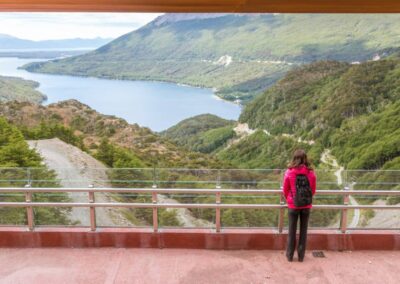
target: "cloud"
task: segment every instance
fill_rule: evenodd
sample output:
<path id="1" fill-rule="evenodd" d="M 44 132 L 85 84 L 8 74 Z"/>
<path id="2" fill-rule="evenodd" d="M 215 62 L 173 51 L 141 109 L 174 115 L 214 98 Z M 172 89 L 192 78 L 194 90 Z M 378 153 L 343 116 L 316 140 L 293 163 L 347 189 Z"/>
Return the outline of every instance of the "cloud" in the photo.
<path id="1" fill-rule="evenodd" d="M 99 37 L 114 38 L 143 26 L 161 14 L 147 13 L 0 13 L 0 33 L 15 36 L 21 38 L 35 40 L 54 39 L 77 38 L 94 38 Z"/>

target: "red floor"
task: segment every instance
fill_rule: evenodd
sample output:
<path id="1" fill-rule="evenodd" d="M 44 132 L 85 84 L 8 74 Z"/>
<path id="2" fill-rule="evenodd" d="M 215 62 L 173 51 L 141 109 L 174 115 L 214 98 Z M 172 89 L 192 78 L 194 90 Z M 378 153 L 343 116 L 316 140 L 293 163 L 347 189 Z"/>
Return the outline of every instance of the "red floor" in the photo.
<path id="1" fill-rule="evenodd" d="M 48 249 L 2 249 L 0 251 L 0 283 L 113 283 L 264 283 L 363 283 L 400 283 L 400 251 L 383 251 L 332 252 L 325 251 L 326 258 L 314 258 L 309 251 L 303 263 L 294 262 L 289 264 L 281 251 L 226 251 L 204 250 L 170 249 L 122 249 L 117 248 L 83 249 L 52 248 Z"/>

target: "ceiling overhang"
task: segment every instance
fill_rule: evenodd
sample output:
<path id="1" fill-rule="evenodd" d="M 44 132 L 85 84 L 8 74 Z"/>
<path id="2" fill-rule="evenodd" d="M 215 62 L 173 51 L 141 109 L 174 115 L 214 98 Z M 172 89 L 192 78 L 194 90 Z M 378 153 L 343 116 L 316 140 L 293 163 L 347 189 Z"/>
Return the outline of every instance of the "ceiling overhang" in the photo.
<path id="1" fill-rule="evenodd" d="M 19 12 L 226 12 L 249 13 L 357 13 L 400 13 L 400 0 L 291 0 L 0 0 L 0 11 Z"/>

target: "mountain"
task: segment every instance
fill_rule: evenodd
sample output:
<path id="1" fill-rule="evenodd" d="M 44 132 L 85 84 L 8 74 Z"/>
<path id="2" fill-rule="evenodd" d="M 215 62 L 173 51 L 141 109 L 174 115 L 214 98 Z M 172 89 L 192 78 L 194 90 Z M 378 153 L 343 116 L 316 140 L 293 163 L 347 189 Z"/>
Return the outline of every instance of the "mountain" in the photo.
<path id="1" fill-rule="evenodd" d="M 23 101 L 28 102 L 39 103 L 43 102 L 47 97 L 38 91 L 34 90 L 40 85 L 38 83 L 30 80 L 25 80 L 20 78 L 12 77 L 8 77 L 0 76 L 0 103 L 3 102 L 14 101 L 12 100 L 23 102 Z"/>
<path id="2" fill-rule="evenodd" d="M 323 148 L 330 148 L 341 164 L 350 169 L 366 169 L 399 168 L 400 144 L 400 58 L 394 56 L 383 60 L 358 64 L 352 64 L 330 61 L 316 62 L 291 71 L 273 87 L 247 105 L 242 112 L 240 119 L 241 123 L 247 123 L 251 128 L 265 130 L 273 136 L 282 136 L 291 137 L 297 140 L 312 142 L 313 147 L 308 147 L 320 153 Z"/>
<path id="3" fill-rule="evenodd" d="M 295 14 L 167 14 L 158 18 L 141 28 L 118 38 L 94 51 L 80 56 L 43 63 L 33 63 L 25 67 L 28 71 L 133 80 L 151 80 L 168 81 L 215 88 L 220 97 L 231 100 L 239 99 L 246 101 L 268 88 L 293 67 L 318 60 L 363 61 L 371 59 L 376 55 L 383 57 L 390 53 L 390 48 L 399 46 L 400 15 Z"/>
<path id="4" fill-rule="evenodd" d="M 31 50 L 34 49 L 38 50 L 49 49 L 94 49 L 106 44 L 112 40 L 111 38 L 102 38 L 98 37 L 93 39 L 84 39 L 78 38 L 72 39 L 50 40 L 34 41 L 32 40 L 22 39 L 8 35 L 0 34 L 0 50 L 11 50 L 15 51 L 27 49 Z"/>
<path id="5" fill-rule="evenodd" d="M 348 169 L 363 169 L 368 170 L 387 169 L 400 169 L 400 56 L 394 55 L 381 60 L 355 64 L 333 61 L 321 61 L 307 64 L 289 71 L 283 79 L 245 106 L 238 124 L 206 115 L 189 118 L 161 133 L 183 146 L 194 151 L 211 153 L 220 160 L 239 168 L 284 168 L 294 150 L 301 147 L 307 151 L 315 166 L 322 167 L 321 158 L 329 148 L 341 165 Z M 390 181 L 391 176 L 366 171 L 364 177 L 368 180 Z"/>

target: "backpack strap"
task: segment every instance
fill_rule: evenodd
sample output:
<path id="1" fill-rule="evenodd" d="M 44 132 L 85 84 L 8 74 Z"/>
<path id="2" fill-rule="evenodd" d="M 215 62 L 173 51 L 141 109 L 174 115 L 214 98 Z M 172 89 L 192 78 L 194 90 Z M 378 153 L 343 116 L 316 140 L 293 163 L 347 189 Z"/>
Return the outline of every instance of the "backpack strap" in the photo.
<path id="1" fill-rule="evenodd" d="M 294 198 L 293 193 L 291 186 L 290 186 L 289 190 L 292 197 L 292 201 L 294 202 Z M 297 174 L 296 177 L 297 179 Z"/>

